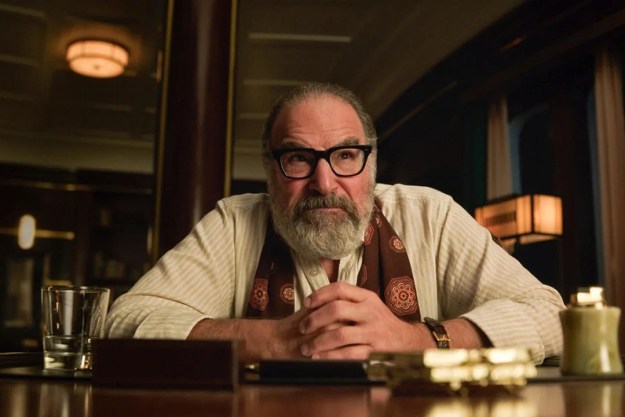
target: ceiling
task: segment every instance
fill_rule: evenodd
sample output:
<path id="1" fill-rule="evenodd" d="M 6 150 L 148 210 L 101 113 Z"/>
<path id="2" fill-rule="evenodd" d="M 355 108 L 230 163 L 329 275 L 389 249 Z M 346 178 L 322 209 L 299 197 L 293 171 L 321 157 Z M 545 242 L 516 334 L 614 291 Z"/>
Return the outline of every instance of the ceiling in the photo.
<path id="1" fill-rule="evenodd" d="M 165 0 L 0 0 L 0 161 L 4 162 L 73 169 L 86 168 L 151 173 L 157 115 L 158 70 L 162 47 Z M 525 0 L 445 0 L 239 0 L 237 18 L 234 126 L 234 179 L 263 179 L 258 156 L 260 151 L 258 137 L 266 112 L 279 94 L 299 83 L 316 80 L 336 82 L 353 90 L 360 96 L 375 119 L 404 91 L 435 65 L 492 23 L 521 4 Z M 90 37 L 114 40 L 130 50 L 130 63 L 122 77 L 107 80 L 87 78 L 70 72 L 64 56 L 66 47 L 71 41 Z"/>
<path id="2" fill-rule="evenodd" d="M 74 169 L 85 168 L 120 170 L 131 167 L 131 171 L 151 171 L 158 91 L 156 77 L 157 59 L 162 41 L 161 23 L 164 10 L 164 1 L 145 0 L 139 1 L 110 0 L 102 1 L 58 0 L 0 0 L 0 115 L 0 158 L 5 162 Z M 65 58 L 66 47 L 73 40 L 90 38 L 115 40 L 130 50 L 131 58 L 124 76 L 112 79 L 97 79 L 80 76 L 70 71 Z"/>

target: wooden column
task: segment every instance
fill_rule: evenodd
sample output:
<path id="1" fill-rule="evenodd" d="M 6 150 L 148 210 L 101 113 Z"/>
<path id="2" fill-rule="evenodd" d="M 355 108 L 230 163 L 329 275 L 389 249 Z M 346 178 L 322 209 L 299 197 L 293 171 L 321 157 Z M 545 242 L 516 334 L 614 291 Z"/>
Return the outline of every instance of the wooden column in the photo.
<path id="1" fill-rule="evenodd" d="M 156 193 L 155 226 L 153 251 L 156 259 L 177 244 L 207 212 L 214 208 L 216 201 L 223 197 L 229 176 L 226 171 L 230 165 L 227 161 L 228 147 L 228 120 L 230 69 L 232 0 L 170 0 L 168 7 L 167 32 L 163 70 L 163 86 L 161 102 L 161 119 L 156 157 Z"/>

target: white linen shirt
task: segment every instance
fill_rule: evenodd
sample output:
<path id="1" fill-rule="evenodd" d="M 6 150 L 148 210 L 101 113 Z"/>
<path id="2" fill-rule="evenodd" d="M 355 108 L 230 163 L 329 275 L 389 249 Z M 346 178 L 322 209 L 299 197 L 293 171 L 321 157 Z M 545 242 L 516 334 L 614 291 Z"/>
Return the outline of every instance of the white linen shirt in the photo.
<path id="1" fill-rule="evenodd" d="M 565 307 L 556 290 L 542 284 L 515 259 L 494 243 L 489 232 L 475 222 L 473 218 L 449 196 L 427 187 L 378 184 L 375 189 L 376 198 L 384 215 L 403 242 L 411 265 L 421 315 L 444 320 L 461 316 L 473 322 L 486 334 L 495 347 L 522 346 L 529 348 L 534 360 L 538 362 L 561 351 L 562 339 L 558 311 Z M 222 199 L 177 246 L 168 252 L 129 291 L 118 298 L 112 307 L 107 320 L 107 335 L 114 338 L 125 337 L 185 339 L 197 322 L 206 318 L 244 318 L 253 280 L 264 242 L 269 215 L 268 194 L 245 194 Z M 328 284 L 329 280 L 318 260 L 307 259 L 292 252 L 295 268 L 295 310 L 299 309 L 304 298 L 312 292 Z M 338 280 L 355 285 L 362 258 L 362 248 L 340 260 Z"/>

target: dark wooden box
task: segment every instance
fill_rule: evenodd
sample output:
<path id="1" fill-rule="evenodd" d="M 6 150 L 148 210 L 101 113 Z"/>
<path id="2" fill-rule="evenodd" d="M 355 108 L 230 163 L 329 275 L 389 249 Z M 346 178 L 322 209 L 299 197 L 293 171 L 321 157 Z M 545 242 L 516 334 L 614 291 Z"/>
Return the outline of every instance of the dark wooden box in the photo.
<path id="1" fill-rule="evenodd" d="M 94 341 L 93 352 L 93 365 L 92 380 L 94 385 L 151 388 L 190 388 L 236 390 L 242 377 L 242 367 L 239 360 L 243 342 L 234 340 L 216 340 L 198 341 L 151 339 L 103 339 Z"/>

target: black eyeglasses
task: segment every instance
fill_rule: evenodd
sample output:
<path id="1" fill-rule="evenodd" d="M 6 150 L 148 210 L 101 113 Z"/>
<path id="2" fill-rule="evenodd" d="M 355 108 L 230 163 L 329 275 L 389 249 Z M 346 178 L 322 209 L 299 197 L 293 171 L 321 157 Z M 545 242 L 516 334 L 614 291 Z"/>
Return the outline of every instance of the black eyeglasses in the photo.
<path id="1" fill-rule="evenodd" d="M 372 146 L 366 145 L 353 145 L 351 146 L 340 146 L 330 148 L 324 151 L 320 151 L 310 148 L 279 149 L 271 151 L 272 156 L 278 163 L 284 176 L 290 179 L 303 179 L 311 177 L 314 173 L 318 163 L 319 159 L 325 159 L 329 164 L 334 174 L 340 177 L 346 177 L 355 176 L 359 174 L 363 171 L 368 157 L 372 150 Z"/>

